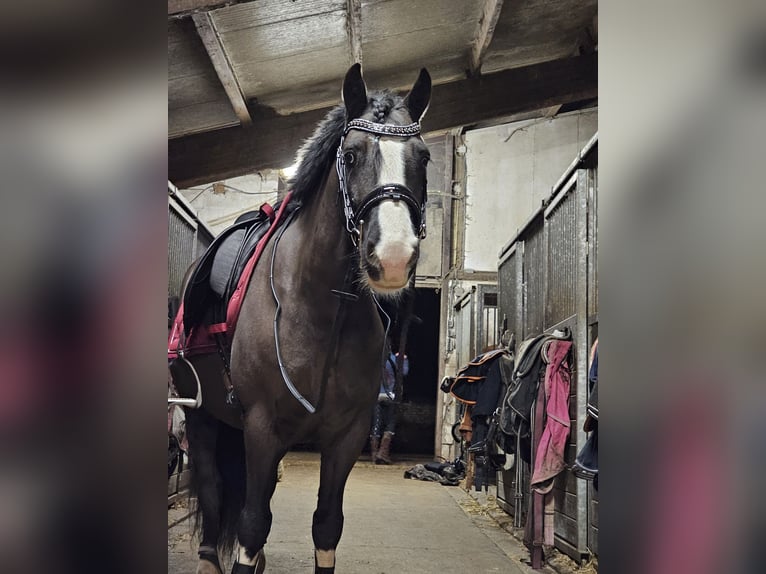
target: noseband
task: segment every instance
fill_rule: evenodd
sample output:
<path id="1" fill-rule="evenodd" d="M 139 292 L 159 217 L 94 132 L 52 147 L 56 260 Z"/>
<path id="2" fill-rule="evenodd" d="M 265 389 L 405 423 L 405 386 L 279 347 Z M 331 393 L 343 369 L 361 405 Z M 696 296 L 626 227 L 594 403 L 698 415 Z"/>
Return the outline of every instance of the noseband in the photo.
<path id="1" fill-rule="evenodd" d="M 347 124 L 336 153 L 336 166 L 339 182 L 339 188 L 344 204 L 344 213 L 346 220 L 346 228 L 355 246 L 361 238 L 360 229 L 368 212 L 377 204 L 385 200 L 404 201 L 407 205 L 416 223 L 420 239 L 426 238 L 426 190 L 424 189 L 424 199 L 422 203 L 418 201 L 413 192 L 407 186 L 397 183 L 384 184 L 374 189 L 362 199 L 359 206 L 355 208 L 347 189 L 346 165 L 343 150 L 343 143 L 348 132 L 354 129 L 378 135 L 406 138 L 421 135 L 419 122 L 403 126 L 399 126 L 377 123 L 362 119 L 354 119 Z"/>

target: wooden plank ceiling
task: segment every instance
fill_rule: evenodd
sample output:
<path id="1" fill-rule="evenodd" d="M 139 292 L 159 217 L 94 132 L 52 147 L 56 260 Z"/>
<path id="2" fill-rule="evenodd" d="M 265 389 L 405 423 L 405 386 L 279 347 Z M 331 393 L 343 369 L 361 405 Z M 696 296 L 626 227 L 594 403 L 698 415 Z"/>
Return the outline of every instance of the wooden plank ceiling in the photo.
<path id="1" fill-rule="evenodd" d="M 292 163 L 292 153 L 328 108 L 339 103 L 342 78 L 350 64 L 360 60 L 368 87 L 407 90 L 421 67 L 428 67 L 436 87 L 425 130 L 435 131 L 540 110 L 540 116 L 559 106 L 594 100 L 597 95 L 595 49 L 596 0 L 523 0 L 514 2 L 499 0 L 261 0 L 245 2 L 210 0 L 168 0 L 170 179 L 182 187 Z"/>

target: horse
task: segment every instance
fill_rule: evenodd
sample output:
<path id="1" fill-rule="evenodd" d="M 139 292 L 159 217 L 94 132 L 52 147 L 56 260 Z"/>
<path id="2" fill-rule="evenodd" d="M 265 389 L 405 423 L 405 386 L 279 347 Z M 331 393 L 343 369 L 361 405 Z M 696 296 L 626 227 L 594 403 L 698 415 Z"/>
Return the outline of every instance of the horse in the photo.
<path id="1" fill-rule="evenodd" d="M 420 134 L 420 123 L 431 101 L 431 78 L 424 67 L 406 97 L 387 90 L 368 92 L 359 63 L 348 69 L 342 85 L 342 104 L 331 110 L 298 152 L 299 166 L 291 183 L 293 208 L 286 223 L 270 238 L 246 290 L 231 347 L 230 380 L 239 408 L 228 405 L 221 361 L 214 355 L 192 357 L 203 396 L 201 408 L 187 410 L 187 434 L 202 525 L 197 574 L 222 574 L 218 553 L 236 552 L 231 574 L 261 574 L 265 568 L 264 549 L 273 519 L 269 504 L 276 485 L 278 463 L 293 444 L 312 442 L 322 454 L 318 499 L 312 522 L 315 574 L 335 572 L 335 552 L 343 531 L 343 498 L 346 480 L 366 441 L 381 379 L 387 320 L 380 301 L 394 301 L 412 288 L 421 239 L 425 236 L 426 171 L 430 153 Z M 184 397 L 195 394 L 188 380 L 177 386 Z"/>

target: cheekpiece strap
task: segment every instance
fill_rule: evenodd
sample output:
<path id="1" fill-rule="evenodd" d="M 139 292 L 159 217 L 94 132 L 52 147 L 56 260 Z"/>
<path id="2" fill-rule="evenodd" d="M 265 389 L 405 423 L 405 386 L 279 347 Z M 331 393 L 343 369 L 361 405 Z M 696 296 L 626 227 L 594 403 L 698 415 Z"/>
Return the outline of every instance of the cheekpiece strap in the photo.
<path id="1" fill-rule="evenodd" d="M 417 122 L 402 126 L 378 123 L 363 119 L 358 118 L 350 121 L 345 127 L 344 136 L 352 129 L 356 129 L 380 135 L 385 135 L 403 137 L 408 137 L 420 135 L 421 131 L 420 126 Z"/>

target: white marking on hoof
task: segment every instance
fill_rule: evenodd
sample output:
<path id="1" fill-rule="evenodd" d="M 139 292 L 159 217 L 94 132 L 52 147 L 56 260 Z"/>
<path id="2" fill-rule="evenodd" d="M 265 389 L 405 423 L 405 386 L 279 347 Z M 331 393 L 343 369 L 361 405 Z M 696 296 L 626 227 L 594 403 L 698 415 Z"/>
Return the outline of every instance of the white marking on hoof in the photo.
<path id="1" fill-rule="evenodd" d="M 259 551 L 254 557 L 250 558 L 245 548 L 238 543 L 237 562 L 241 564 L 249 566 L 256 566 L 262 551 Z"/>
<path id="2" fill-rule="evenodd" d="M 316 560 L 317 566 L 323 568 L 333 568 L 335 565 L 335 550 L 321 550 L 315 549 Z"/>

